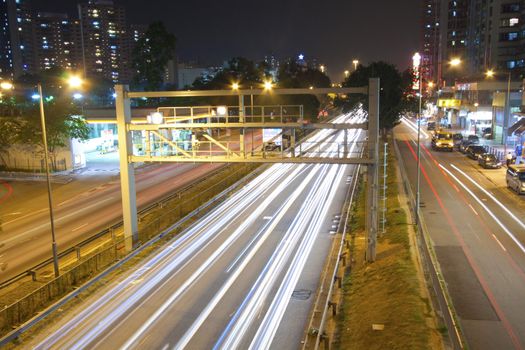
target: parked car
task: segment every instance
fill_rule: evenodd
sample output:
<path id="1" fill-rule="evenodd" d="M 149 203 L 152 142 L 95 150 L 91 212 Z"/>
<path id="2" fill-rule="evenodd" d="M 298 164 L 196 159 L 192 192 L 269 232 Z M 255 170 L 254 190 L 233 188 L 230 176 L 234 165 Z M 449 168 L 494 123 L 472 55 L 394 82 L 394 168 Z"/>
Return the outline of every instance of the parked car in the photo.
<path id="1" fill-rule="evenodd" d="M 484 146 L 478 145 L 470 145 L 466 148 L 466 152 L 465 152 L 468 157 L 472 159 L 477 160 L 479 156 L 487 152 L 487 151 Z"/>
<path id="2" fill-rule="evenodd" d="M 519 194 L 525 193 L 525 165 L 509 165 L 506 174 L 506 179 L 507 187 L 513 189 Z"/>
<path id="3" fill-rule="evenodd" d="M 459 150 L 461 153 L 465 153 L 468 146 L 470 146 L 472 143 L 466 139 L 462 140 L 459 147 Z"/>
<path id="4" fill-rule="evenodd" d="M 467 140 L 471 142 L 471 144 L 478 144 L 479 142 L 479 137 L 476 135 L 469 135 L 467 138 Z"/>
<path id="5" fill-rule="evenodd" d="M 453 136 L 454 147 L 459 149 L 460 146 L 462 141 L 463 141 L 463 135 L 460 133 L 455 133 Z"/>
<path id="6" fill-rule="evenodd" d="M 502 164 L 497 158 L 494 154 L 486 153 L 484 154 L 479 155 L 478 160 L 478 164 L 484 168 L 489 169 L 494 169 L 501 168 Z"/>

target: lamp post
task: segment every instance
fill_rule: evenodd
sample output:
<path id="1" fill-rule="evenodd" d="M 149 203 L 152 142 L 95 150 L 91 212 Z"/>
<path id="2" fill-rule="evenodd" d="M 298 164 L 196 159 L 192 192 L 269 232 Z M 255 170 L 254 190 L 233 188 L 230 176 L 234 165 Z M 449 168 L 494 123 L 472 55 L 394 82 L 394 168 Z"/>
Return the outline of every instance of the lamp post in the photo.
<path id="1" fill-rule="evenodd" d="M 420 159 L 421 151 L 420 143 L 421 127 L 421 121 L 422 99 L 422 79 L 421 68 L 420 61 L 421 63 L 421 58 L 420 54 L 416 52 L 413 57 L 413 67 L 414 71 L 417 75 L 418 83 L 415 87 L 419 89 L 419 103 L 417 123 L 418 124 L 417 137 L 417 169 L 416 192 L 416 206 L 415 210 L 416 224 L 419 226 L 420 188 L 420 182 L 421 172 L 420 167 L 421 163 Z"/>
<path id="2" fill-rule="evenodd" d="M 49 159 L 47 139 L 46 124 L 44 106 L 44 99 L 42 89 L 42 84 L 38 81 L 37 86 L 38 93 L 32 96 L 33 99 L 39 98 L 39 106 L 41 123 L 42 133 L 42 138 L 44 149 L 44 156 L 46 176 L 48 199 L 49 210 L 51 231 L 53 263 L 55 277 L 59 277 L 59 272 L 58 255 L 56 239 L 54 220 L 53 204 L 51 183 L 50 178 Z M 71 76 L 68 80 L 68 86 L 75 88 L 79 88 L 83 83 L 82 79 L 76 76 Z M 9 90 L 15 88 L 11 82 L 0 82 L 0 88 L 4 90 Z"/>
<path id="3" fill-rule="evenodd" d="M 40 107 L 40 113 L 42 132 L 42 136 L 44 147 L 44 155 L 46 175 L 48 198 L 50 221 L 51 228 L 52 248 L 53 259 L 54 273 L 55 277 L 59 277 L 59 270 L 57 248 L 55 231 L 54 220 L 53 206 L 51 185 L 50 178 L 49 161 L 47 140 L 46 127 L 44 107 L 43 99 L 42 86 L 40 82 L 37 85 L 37 86 L 40 99 L 39 103 Z"/>

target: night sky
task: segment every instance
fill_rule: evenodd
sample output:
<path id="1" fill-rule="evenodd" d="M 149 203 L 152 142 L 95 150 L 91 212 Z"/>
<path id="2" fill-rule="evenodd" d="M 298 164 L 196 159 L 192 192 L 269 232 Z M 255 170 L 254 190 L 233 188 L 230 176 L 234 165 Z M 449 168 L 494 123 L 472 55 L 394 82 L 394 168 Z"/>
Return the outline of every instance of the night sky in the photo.
<path id="1" fill-rule="evenodd" d="M 328 72 L 332 79 L 341 80 L 344 69 L 350 69 L 353 57 L 364 63 L 377 60 L 382 60 L 396 64 L 401 70 L 410 66 L 412 53 L 418 49 L 420 37 L 419 33 L 421 0 L 265 0 L 261 1 L 219 0 L 127 0 L 114 2 L 126 6 L 129 23 L 146 24 L 155 20 L 162 20 L 178 39 L 177 51 L 182 60 L 195 59 L 205 63 L 219 63 L 235 56 L 243 56 L 260 61 L 265 54 L 273 54 L 278 58 L 284 58 L 304 53 L 306 59 L 314 57 L 327 66 Z M 32 0 L 33 8 L 40 11 L 67 12 L 76 18 L 76 0 Z"/>

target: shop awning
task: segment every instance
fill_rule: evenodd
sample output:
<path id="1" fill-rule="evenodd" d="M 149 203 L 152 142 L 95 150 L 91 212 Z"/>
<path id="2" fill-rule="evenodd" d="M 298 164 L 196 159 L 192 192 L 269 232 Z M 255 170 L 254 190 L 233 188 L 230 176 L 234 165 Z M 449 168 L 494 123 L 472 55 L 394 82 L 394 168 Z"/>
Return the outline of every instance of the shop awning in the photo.
<path id="1" fill-rule="evenodd" d="M 514 134 L 519 135 L 525 132 L 525 118 L 521 118 L 521 119 L 510 127 L 509 127 L 507 131 L 509 137 L 510 136 Z"/>

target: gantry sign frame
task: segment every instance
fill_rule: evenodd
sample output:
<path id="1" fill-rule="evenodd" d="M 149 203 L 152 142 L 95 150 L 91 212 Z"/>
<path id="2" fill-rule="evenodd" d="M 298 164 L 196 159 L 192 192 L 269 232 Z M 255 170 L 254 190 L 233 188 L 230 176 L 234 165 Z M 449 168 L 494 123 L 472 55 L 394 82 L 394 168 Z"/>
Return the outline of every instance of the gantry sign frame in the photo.
<path id="1" fill-rule="evenodd" d="M 134 163 L 147 161 L 190 162 L 240 162 L 275 163 L 316 163 L 359 164 L 367 166 L 367 205 L 370 209 L 366 219 L 367 241 L 366 259 L 370 262 L 375 261 L 378 224 L 378 200 L 379 130 L 379 78 L 369 79 L 369 86 L 346 88 L 274 89 L 270 91 L 262 89 L 223 90 L 132 92 L 127 85 L 116 85 L 116 112 L 118 131 L 124 233 L 126 250 L 131 251 L 138 242 L 138 228 L 134 168 Z M 368 123 L 354 124 L 313 123 L 305 124 L 301 121 L 260 123 L 250 122 L 244 119 L 246 108 L 244 101 L 245 96 L 268 95 L 315 95 L 338 94 L 359 94 L 368 95 L 369 99 Z M 204 158 L 192 157 L 184 159 L 180 157 L 144 157 L 133 155 L 131 131 L 156 132 L 163 129 L 194 129 L 202 127 L 239 129 L 240 139 L 240 157 L 235 158 L 213 157 Z M 322 129 L 345 130 L 345 158 L 303 157 L 294 153 L 292 157 L 247 157 L 244 148 L 244 131 L 251 128 L 277 128 L 294 130 L 299 129 Z M 211 97 L 237 96 L 239 100 L 239 118 L 234 122 L 219 122 L 175 124 L 132 124 L 131 115 L 131 99 L 173 97 Z M 368 129 L 368 151 L 365 158 L 347 158 L 346 130 L 355 128 Z"/>

